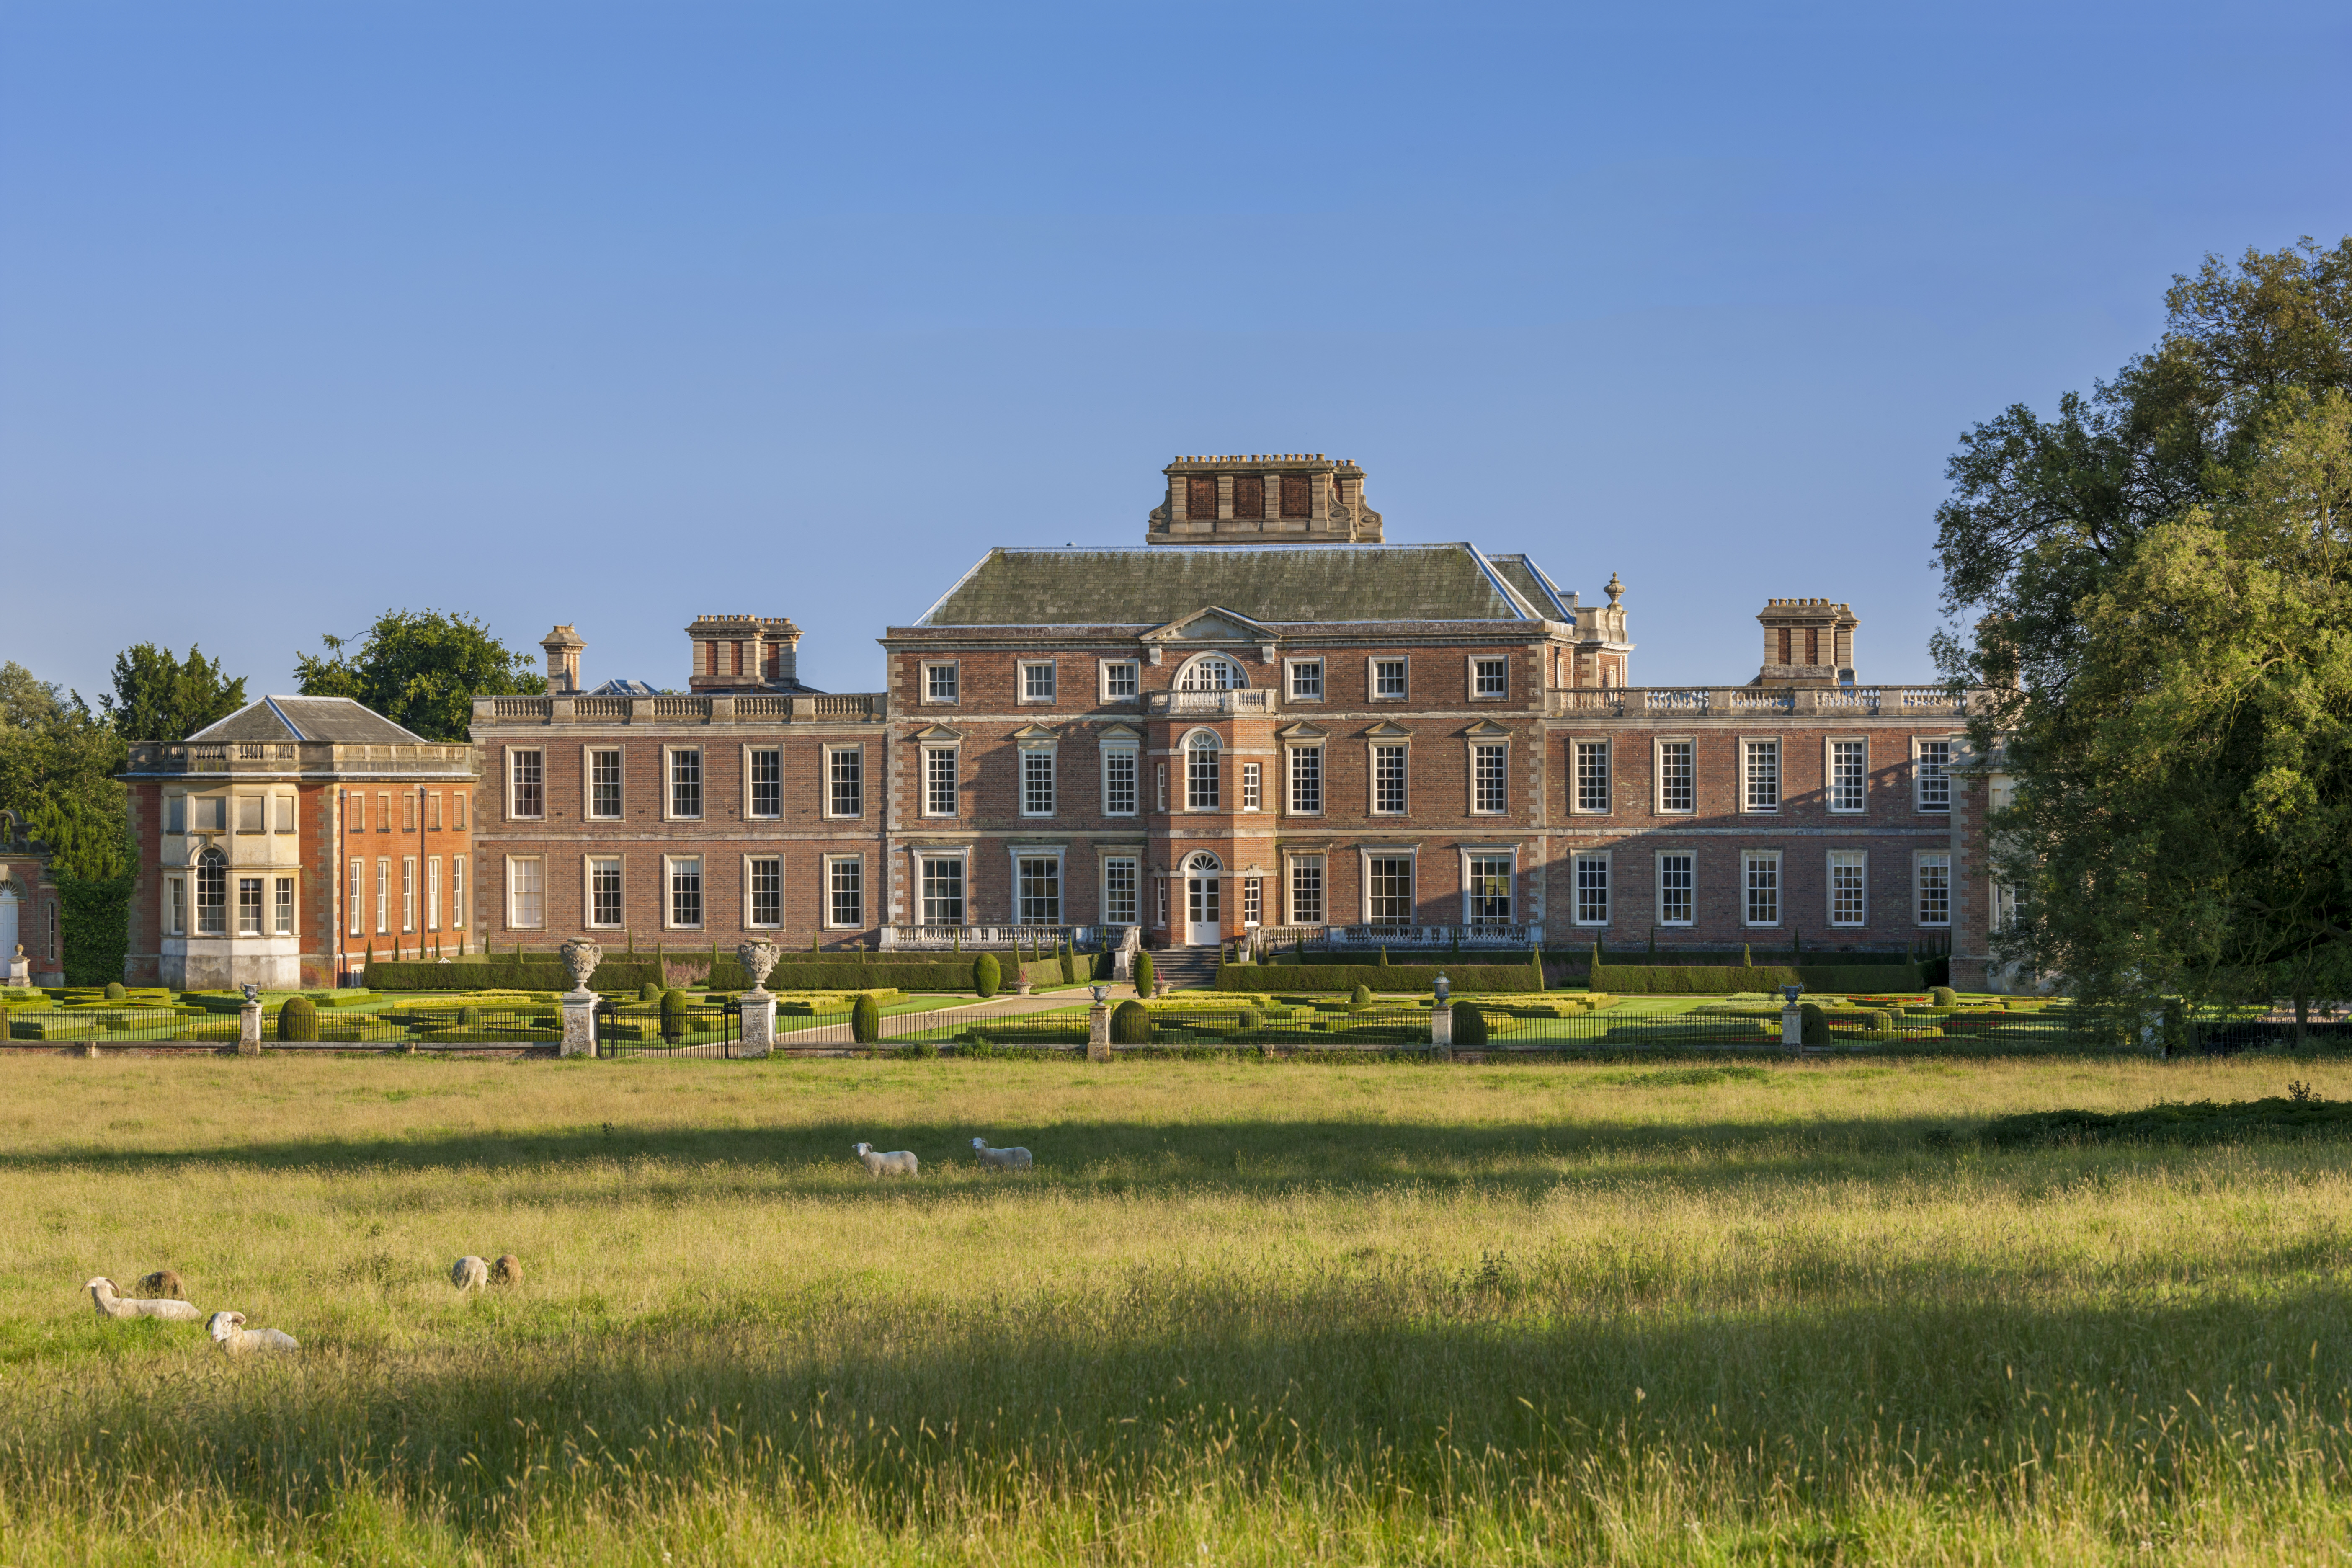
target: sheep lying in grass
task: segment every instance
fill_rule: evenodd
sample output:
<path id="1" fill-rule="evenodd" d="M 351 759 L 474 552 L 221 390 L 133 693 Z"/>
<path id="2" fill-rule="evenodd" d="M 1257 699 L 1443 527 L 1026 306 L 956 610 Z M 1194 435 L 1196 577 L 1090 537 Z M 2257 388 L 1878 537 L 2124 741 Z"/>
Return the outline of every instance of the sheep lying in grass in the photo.
<path id="1" fill-rule="evenodd" d="M 182 1279 L 175 1271 L 166 1268 L 150 1273 L 138 1281 L 139 1287 L 146 1297 L 152 1299 L 165 1299 L 186 1300 L 186 1292 Z"/>
<path id="2" fill-rule="evenodd" d="M 216 1311 L 210 1316 L 207 1324 L 209 1334 L 225 1353 L 235 1355 L 253 1353 L 285 1353 L 299 1351 L 299 1342 L 285 1332 L 273 1329 L 248 1330 L 243 1327 L 247 1320 L 244 1313 L 233 1311 Z"/>
<path id="3" fill-rule="evenodd" d="M 205 1315 L 193 1304 L 182 1300 L 162 1299 L 123 1299 L 118 1295 L 114 1283 L 104 1276 L 89 1280 L 86 1288 L 89 1290 L 97 1311 L 100 1317 L 120 1321 L 145 1318 L 167 1321 L 198 1321 Z"/>
<path id="4" fill-rule="evenodd" d="M 491 1264 L 488 1281 L 493 1285 L 502 1287 L 519 1285 L 522 1278 L 522 1268 L 519 1257 L 511 1253 L 501 1256 Z"/>
<path id="5" fill-rule="evenodd" d="M 913 1152 L 904 1151 L 886 1152 L 875 1151 L 869 1143 L 862 1142 L 854 1145 L 854 1152 L 860 1157 L 871 1174 L 877 1178 L 886 1175 L 918 1175 L 918 1158 Z"/>
<path id="6" fill-rule="evenodd" d="M 1024 1147 L 992 1148 L 986 1145 L 983 1139 L 975 1136 L 971 1142 L 979 1163 L 983 1168 L 1027 1170 L 1032 1168 L 1033 1161 L 1030 1151 Z"/>
<path id="7" fill-rule="evenodd" d="M 488 1281 L 488 1263 L 478 1256 L 467 1255 L 457 1259 L 451 1267 L 449 1276 L 453 1287 L 460 1291 L 486 1289 Z"/>

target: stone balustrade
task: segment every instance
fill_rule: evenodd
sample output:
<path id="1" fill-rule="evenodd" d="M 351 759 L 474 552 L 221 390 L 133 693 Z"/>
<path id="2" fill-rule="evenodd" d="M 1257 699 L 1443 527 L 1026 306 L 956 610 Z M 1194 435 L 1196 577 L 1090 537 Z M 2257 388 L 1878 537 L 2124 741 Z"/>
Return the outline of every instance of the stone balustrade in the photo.
<path id="1" fill-rule="evenodd" d="M 471 716 L 475 724 L 746 724 L 879 722 L 885 718 L 885 698 L 881 693 L 824 694 L 740 694 L 635 696 L 565 695 L 477 697 Z"/>
<path id="2" fill-rule="evenodd" d="M 1738 718 L 1780 713 L 1795 715 L 1847 714 L 1870 717 L 1959 719 L 1969 712 L 1969 693 L 1956 694 L 1941 686 L 1861 686 L 1835 688 L 1551 688 L 1548 693 L 1549 716 L 1591 716 L 1603 719 Z"/>

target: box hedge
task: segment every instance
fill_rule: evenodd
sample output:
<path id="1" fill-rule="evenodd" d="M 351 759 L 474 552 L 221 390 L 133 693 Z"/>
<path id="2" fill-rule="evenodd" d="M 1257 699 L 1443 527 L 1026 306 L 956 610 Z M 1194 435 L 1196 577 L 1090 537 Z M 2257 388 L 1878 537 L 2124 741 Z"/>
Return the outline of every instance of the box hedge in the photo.
<path id="1" fill-rule="evenodd" d="M 1654 965 L 1605 963 L 1593 968 L 1591 984 L 1593 990 L 1623 994 L 1717 994 L 1773 992 L 1789 984 L 1801 984 L 1810 992 L 1841 994 L 1918 988 L 1918 965 L 1897 967 L 1881 963 L 1818 966 Z"/>
<path id="2" fill-rule="evenodd" d="M 1376 992 L 1431 992 L 1439 974 L 1446 976 L 1454 991 L 1465 993 L 1537 992 L 1539 988 L 1532 965 L 1523 960 L 1508 964 L 1381 965 L 1372 963 L 1251 965 L 1228 963 L 1220 967 L 1217 984 L 1220 990 L 1270 993 L 1279 991 L 1350 992 L 1360 984 Z"/>
<path id="3" fill-rule="evenodd" d="M 570 974 L 559 963 L 497 958 L 483 963 L 454 963 L 375 962 L 365 972 L 369 989 L 384 991 L 525 990 L 562 993 L 570 990 Z M 797 963 L 787 976 L 772 973 L 771 985 L 797 991 L 887 988 L 907 992 L 970 992 L 973 984 L 971 957 L 941 954 L 942 962 Z M 637 995 L 647 984 L 667 990 L 660 959 L 641 955 L 635 958 L 606 957 L 590 979 L 590 989 L 605 995 Z M 747 990 L 749 980 L 732 955 L 722 955 L 709 969 L 708 983 L 712 990 Z M 1049 959 L 1022 964 L 1023 977 L 1041 984 L 1059 984 L 1059 962 Z"/>

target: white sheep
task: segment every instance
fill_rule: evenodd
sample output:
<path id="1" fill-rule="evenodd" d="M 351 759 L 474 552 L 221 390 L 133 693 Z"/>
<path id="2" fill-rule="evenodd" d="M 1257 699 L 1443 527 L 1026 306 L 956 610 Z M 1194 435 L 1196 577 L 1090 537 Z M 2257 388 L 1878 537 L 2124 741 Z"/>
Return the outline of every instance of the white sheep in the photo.
<path id="1" fill-rule="evenodd" d="M 1027 1170 L 1033 1167 L 1032 1152 L 1024 1147 L 992 1148 L 986 1145 L 983 1139 L 976 1137 L 971 1141 L 981 1167 L 1013 1170 Z"/>
<path id="2" fill-rule="evenodd" d="M 453 1287 L 460 1291 L 486 1289 L 488 1281 L 488 1263 L 479 1256 L 467 1255 L 457 1259 L 451 1267 L 449 1276 Z"/>
<path id="3" fill-rule="evenodd" d="M 871 1174 L 877 1178 L 887 1174 L 918 1175 L 918 1158 L 913 1152 L 905 1151 L 886 1152 L 875 1151 L 869 1143 L 860 1142 L 854 1146 L 854 1152 L 860 1157 Z"/>
<path id="4" fill-rule="evenodd" d="M 299 1351 L 299 1342 L 289 1335 L 276 1329 L 247 1330 L 244 1327 L 246 1315 L 236 1311 L 215 1311 L 206 1322 L 210 1335 L 225 1353 L 235 1355 L 251 1353 L 285 1353 Z"/>
<path id="5" fill-rule="evenodd" d="M 200 1321 L 204 1315 L 196 1306 L 184 1300 L 160 1299 L 122 1299 L 110 1279 L 99 1276 L 87 1284 L 99 1316 L 119 1321 L 144 1318 L 179 1321 Z"/>

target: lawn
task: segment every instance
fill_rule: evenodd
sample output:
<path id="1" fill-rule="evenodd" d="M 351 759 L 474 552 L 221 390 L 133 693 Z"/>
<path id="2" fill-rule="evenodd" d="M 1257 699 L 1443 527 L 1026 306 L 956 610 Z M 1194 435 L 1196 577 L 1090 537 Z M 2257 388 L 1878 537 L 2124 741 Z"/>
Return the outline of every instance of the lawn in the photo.
<path id="1" fill-rule="evenodd" d="M 265 1058 L 9 1060 L 0 1110 L 0 1563 L 1380 1563 L 2334 1561 L 2352 1524 L 2352 1317 L 2346 1294 L 2352 1146 L 2326 1136 L 2233 1144 L 1985 1148 L 1974 1130 L 2003 1113 L 2276 1096 L 2296 1077 L 2325 1099 L 2352 1097 L 2352 1063 L 1999 1059 L 1467 1066 L 810 1060 L 591 1062 Z M 100 1322 L 80 1284 L 171 1265 L 198 1300 L 295 1333 L 306 1350 L 290 1363 L 232 1364 L 189 1326 Z M 526 1264 L 520 1289 L 466 1300 L 446 1283 L 451 1258 L 509 1251 Z M 921 1155 L 919 1179 L 877 1184 L 848 1152 L 856 1140 Z M 968 1162 L 971 1136 L 1035 1150 L 1034 1175 L 982 1177 Z"/>

